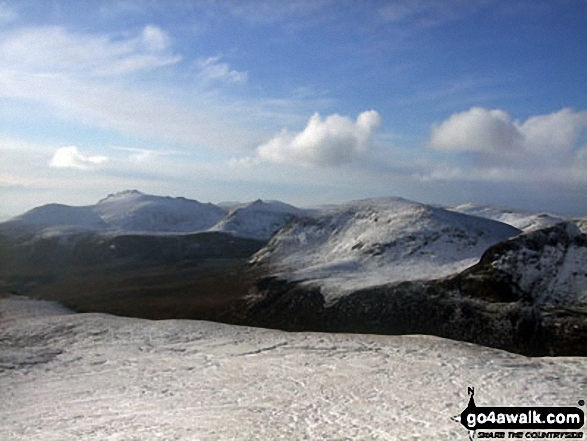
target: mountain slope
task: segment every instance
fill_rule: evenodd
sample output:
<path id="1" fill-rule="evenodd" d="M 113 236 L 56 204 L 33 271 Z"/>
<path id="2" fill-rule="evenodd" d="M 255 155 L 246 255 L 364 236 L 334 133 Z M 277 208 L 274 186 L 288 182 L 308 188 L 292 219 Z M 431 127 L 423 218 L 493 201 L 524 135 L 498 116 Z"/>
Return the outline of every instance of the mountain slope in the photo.
<path id="1" fill-rule="evenodd" d="M 479 205 L 469 203 L 459 205 L 455 207 L 449 208 L 449 210 L 457 212 L 499 221 L 507 224 L 524 231 L 530 231 L 551 225 L 566 220 L 562 216 L 546 213 L 536 213 L 520 210 L 516 210 L 488 205 Z"/>
<path id="2" fill-rule="evenodd" d="M 266 202 L 258 200 L 251 203 L 238 205 L 231 210 L 230 213 L 211 229 L 211 231 L 220 231 L 243 237 L 253 238 L 261 240 L 267 240 L 280 229 L 294 218 L 308 216 L 305 211 L 284 203 L 276 201 Z"/>
<path id="3" fill-rule="evenodd" d="M 265 267 L 270 273 L 289 280 L 305 281 L 319 285 L 328 301 L 335 301 L 339 296 L 357 289 L 398 281 L 439 278 L 460 271 L 476 263 L 489 246 L 520 233 L 518 229 L 495 221 L 474 217 L 397 198 L 382 198 L 351 202 L 310 219 L 295 221 L 272 238 L 268 245 L 255 255 L 252 262 Z"/>
<path id="4" fill-rule="evenodd" d="M 587 308 L 587 236 L 572 222 L 563 222 L 552 226 L 529 232 L 491 247 L 484 255 L 479 266 L 499 274 L 500 280 L 507 280 L 507 284 L 514 290 L 521 292 L 521 296 L 535 305 L 563 305 L 580 304 Z"/>
<path id="5" fill-rule="evenodd" d="M 181 197 L 176 198 L 147 195 L 135 190 L 128 190 L 107 196 L 94 205 L 78 207 L 59 204 L 51 204 L 35 208 L 0 225 L 0 229 L 9 235 L 18 234 L 32 234 L 38 237 L 56 236 L 85 231 L 114 234 L 133 233 L 190 233 L 207 231 L 216 224 L 226 215 L 226 211 L 210 203 L 206 204 Z"/>
<path id="6" fill-rule="evenodd" d="M 392 281 L 349 291 L 333 300 L 328 297 L 328 279 L 319 283 L 309 283 L 272 275 L 259 280 L 249 295 L 248 312 L 249 322 L 256 326 L 269 327 L 293 331 L 308 330 L 324 332 L 350 332 L 384 334 L 430 334 L 499 348 L 528 355 L 587 355 L 587 234 L 581 233 L 573 222 L 566 222 L 516 236 L 489 247 L 478 263 L 456 274 L 432 280 Z"/>
<path id="7" fill-rule="evenodd" d="M 33 209 L 4 223 L 0 224 L 0 230 L 11 235 L 26 234 L 37 234 L 44 236 L 62 235 L 84 231 L 98 231 L 106 229 L 108 226 L 97 213 L 94 212 L 92 206 L 70 206 L 59 204 L 47 204 Z"/>
<path id="8" fill-rule="evenodd" d="M 147 195 L 136 191 L 126 191 L 111 195 L 97 203 L 93 209 L 104 221 L 110 228 L 127 232 L 189 232 L 204 231 L 210 228 L 226 215 L 224 210 L 210 203 L 204 204 L 197 201 L 180 197 L 176 198 Z"/>

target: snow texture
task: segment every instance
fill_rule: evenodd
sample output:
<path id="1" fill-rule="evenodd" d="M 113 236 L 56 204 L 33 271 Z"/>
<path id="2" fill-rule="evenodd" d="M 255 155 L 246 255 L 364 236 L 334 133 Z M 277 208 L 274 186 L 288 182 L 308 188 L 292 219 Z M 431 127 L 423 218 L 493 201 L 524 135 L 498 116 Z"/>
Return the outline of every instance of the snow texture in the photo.
<path id="1" fill-rule="evenodd" d="M 266 202 L 259 200 L 249 203 L 232 205 L 230 209 L 223 208 L 210 203 L 206 204 L 181 197 L 176 198 L 147 195 L 135 190 L 128 190 L 107 196 L 94 206 L 75 207 L 57 204 L 50 204 L 36 208 L 3 224 L 2 228 L 9 231 L 26 231 L 34 233 L 38 237 L 64 236 L 85 231 L 89 231 L 107 234 L 145 233 L 150 234 L 173 233 L 192 233 L 210 231 L 226 232 L 236 236 L 254 239 L 267 240 L 276 232 L 295 217 L 306 217 L 313 211 L 299 209 L 293 206 L 277 201 Z"/>
<path id="2" fill-rule="evenodd" d="M 187 232 L 204 231 L 212 227 L 226 215 L 225 211 L 211 203 L 206 204 L 180 197 L 176 198 L 146 195 L 136 191 L 126 191 L 109 196 L 101 201 L 95 206 L 94 211 L 112 228 L 126 232 Z"/>
<path id="3" fill-rule="evenodd" d="M 258 200 L 251 203 L 238 205 L 231 210 L 230 213 L 211 229 L 211 231 L 219 231 L 229 233 L 238 236 L 263 240 L 267 240 L 285 225 L 293 219 L 297 217 L 304 217 L 308 216 L 308 212 L 284 203 L 276 201 L 265 202 Z"/>
<path id="4" fill-rule="evenodd" d="M 336 301 L 342 296 L 359 289 L 394 282 L 437 278 L 456 273 L 478 262 L 482 254 L 489 246 L 520 233 L 518 229 L 499 222 L 445 210 L 397 198 L 381 198 L 352 202 L 318 215 L 312 219 L 294 221 L 290 226 L 283 229 L 261 250 L 253 257 L 252 262 L 268 265 L 270 273 L 289 280 L 296 280 L 319 285 L 328 305 Z"/>
<path id="5" fill-rule="evenodd" d="M 469 344 L 426 336 L 381 336 L 282 332 L 193 321 L 152 321 L 97 314 L 58 314 L 53 304 L 44 316 L 39 314 L 47 304 L 20 300 L 0 299 L 0 416 L 3 440 L 180 440 L 452 440 L 467 439 L 465 428 L 449 419 L 467 407 L 467 387 L 474 386 L 477 406 L 508 405 L 577 406 L 577 402 L 587 396 L 587 359 L 579 357 L 531 358 Z"/>
<path id="6" fill-rule="evenodd" d="M 87 206 L 74 207 L 60 204 L 50 204 L 35 208 L 13 219 L 13 222 L 18 222 L 31 228 L 40 229 L 55 229 L 55 230 L 71 228 L 75 227 L 79 230 L 88 230 L 105 229 L 107 225 L 98 214 L 94 212 L 93 207 Z"/>
<path id="7" fill-rule="evenodd" d="M 517 228 L 523 231 L 529 231 L 542 228 L 566 220 L 563 216 L 547 213 L 536 213 L 520 210 L 516 210 L 488 205 L 479 205 L 467 203 L 449 209 L 453 211 L 494 220 L 508 224 Z"/>
<path id="8" fill-rule="evenodd" d="M 531 295 L 534 303 L 539 304 L 582 304 L 587 308 L 587 237 L 574 222 L 564 222 L 552 227 L 527 233 L 515 239 L 519 247 L 510 249 L 492 265 L 499 270 L 513 275 L 513 282 L 523 291 Z"/>

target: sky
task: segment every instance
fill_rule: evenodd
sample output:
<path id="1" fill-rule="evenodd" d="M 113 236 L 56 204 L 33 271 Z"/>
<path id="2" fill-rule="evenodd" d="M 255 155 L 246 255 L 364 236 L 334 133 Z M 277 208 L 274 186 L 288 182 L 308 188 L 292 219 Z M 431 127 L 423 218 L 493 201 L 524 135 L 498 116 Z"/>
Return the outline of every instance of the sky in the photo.
<path id="1" fill-rule="evenodd" d="M 357 1 L 311 0 L 272 1 L 256 0 L 78 1 L 0 0 L 0 218 L 7 218 L 48 202 L 87 206 L 112 193 L 130 188 L 157 195 L 183 196 L 204 202 L 245 201 L 261 198 L 308 206 L 372 197 L 398 196 L 426 203 L 453 205 L 469 202 L 572 215 L 587 215 L 587 0 L 451 0 Z"/>

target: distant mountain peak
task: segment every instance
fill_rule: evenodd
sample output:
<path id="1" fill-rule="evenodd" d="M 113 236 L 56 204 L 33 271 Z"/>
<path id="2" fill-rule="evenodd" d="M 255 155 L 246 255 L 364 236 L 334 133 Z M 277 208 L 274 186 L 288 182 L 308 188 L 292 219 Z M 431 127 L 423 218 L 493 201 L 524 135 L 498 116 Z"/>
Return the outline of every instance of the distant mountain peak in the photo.
<path id="1" fill-rule="evenodd" d="M 129 190 L 125 190 L 114 193 L 109 194 L 108 196 L 102 199 L 97 203 L 99 203 L 110 200 L 123 198 L 135 196 L 144 196 L 145 194 L 135 189 L 127 189 Z"/>

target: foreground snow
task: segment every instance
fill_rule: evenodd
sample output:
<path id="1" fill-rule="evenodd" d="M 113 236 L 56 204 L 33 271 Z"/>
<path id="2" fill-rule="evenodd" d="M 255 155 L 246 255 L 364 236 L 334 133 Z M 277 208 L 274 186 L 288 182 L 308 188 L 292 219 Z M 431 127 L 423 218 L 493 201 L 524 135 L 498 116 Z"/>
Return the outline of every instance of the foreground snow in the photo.
<path id="1" fill-rule="evenodd" d="M 466 407 L 466 387 L 475 386 L 477 404 L 496 405 L 573 405 L 587 396 L 587 358 L 547 358 L 533 359 L 469 344 L 425 336 L 379 336 L 280 332 L 194 321 L 151 321 L 96 314 L 71 314 L 54 304 L 13 298 L 0 300 L 0 417 L 3 440 L 151 440 L 346 439 L 400 440 L 419 439 L 450 440 L 468 439 L 464 428 L 448 419 Z"/>

